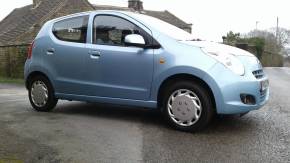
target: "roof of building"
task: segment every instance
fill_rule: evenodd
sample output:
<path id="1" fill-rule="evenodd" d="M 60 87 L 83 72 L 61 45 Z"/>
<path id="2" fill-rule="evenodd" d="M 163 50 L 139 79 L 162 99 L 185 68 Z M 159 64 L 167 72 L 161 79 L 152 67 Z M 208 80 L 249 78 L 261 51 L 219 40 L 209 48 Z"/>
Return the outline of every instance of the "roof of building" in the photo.
<path id="1" fill-rule="evenodd" d="M 0 35 L 1 41 L 0 39 L 0 44 L 2 43 L 3 44 L 10 41 L 14 39 L 23 33 L 29 30 L 38 22 L 42 19 L 52 11 L 53 11 L 64 1 L 54 0 L 45 0 L 40 3 L 37 7 L 33 8 L 33 5 L 29 5 L 21 8 L 18 8 L 14 10 L 5 18 L 1 21 L 0 26 L 1 32 L 0 30 Z"/>
<path id="2" fill-rule="evenodd" d="M 164 11 L 157 11 L 147 10 L 143 10 L 139 12 L 150 16 L 155 17 L 171 24 L 176 26 L 180 28 L 190 28 L 192 24 L 189 24 L 185 22 L 179 18 L 177 17 L 173 14 L 166 10 Z M 98 10 L 115 10 L 130 11 L 134 11 L 136 10 L 126 7 L 111 6 L 107 5 L 94 5 L 95 9 Z"/>
<path id="3" fill-rule="evenodd" d="M 41 2 L 36 5 L 34 4 L 19 8 L 14 9 L 9 15 L 0 22 L 0 45 L 12 45 L 24 43 L 30 43 L 34 39 L 35 35 L 41 27 L 46 21 L 56 17 L 63 16 L 62 13 L 68 15 L 66 14 L 74 13 L 87 10 L 87 8 L 82 8 L 80 7 L 85 5 L 89 6 L 89 10 L 120 10 L 133 11 L 135 10 L 127 7 L 122 7 L 102 5 L 92 5 L 86 0 L 37 0 Z M 142 10 L 140 12 L 160 19 L 176 26 L 184 29 L 191 28 L 191 24 L 186 23 L 167 11 L 156 11 Z M 69 7 L 73 8 L 69 11 L 62 11 Z M 72 6 L 79 6 L 77 7 L 70 7 Z"/>
<path id="4" fill-rule="evenodd" d="M 28 43 L 32 41 L 34 36 L 28 35 L 25 37 L 21 37 L 27 32 L 35 30 L 39 30 L 40 26 L 46 21 L 56 16 L 56 13 L 66 5 L 68 1 L 78 7 L 79 2 L 86 3 L 90 6 L 92 11 L 93 9 L 92 5 L 86 0 L 39 0 L 40 4 L 39 2 L 35 7 L 33 4 L 20 8 L 15 9 L 6 17 L 0 22 L 0 45 L 15 44 L 15 40 L 19 40 L 17 39 L 20 38 L 19 42 L 24 43 Z"/>

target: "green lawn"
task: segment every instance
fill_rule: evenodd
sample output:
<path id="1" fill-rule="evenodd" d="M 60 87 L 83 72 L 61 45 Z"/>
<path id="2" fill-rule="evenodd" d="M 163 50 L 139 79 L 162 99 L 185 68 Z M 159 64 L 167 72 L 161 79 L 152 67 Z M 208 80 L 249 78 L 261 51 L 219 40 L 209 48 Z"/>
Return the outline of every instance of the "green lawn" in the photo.
<path id="1" fill-rule="evenodd" d="M 0 75 L 0 83 L 4 83 L 19 84 L 24 84 L 24 79 L 19 79 L 11 78 L 1 77 Z"/>

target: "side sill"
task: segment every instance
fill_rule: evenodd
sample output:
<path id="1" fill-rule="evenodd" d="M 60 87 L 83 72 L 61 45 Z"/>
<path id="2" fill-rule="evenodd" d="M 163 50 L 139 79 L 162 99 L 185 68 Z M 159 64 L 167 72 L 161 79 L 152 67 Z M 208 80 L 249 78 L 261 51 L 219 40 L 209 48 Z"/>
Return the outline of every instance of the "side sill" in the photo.
<path id="1" fill-rule="evenodd" d="M 79 95 L 67 94 L 59 93 L 55 93 L 56 98 L 66 100 L 79 101 L 83 101 L 95 103 L 104 103 L 121 105 L 132 106 L 142 107 L 153 108 L 157 108 L 157 102 L 155 101 L 145 101 L 139 100 L 125 99 L 117 98 L 101 97 L 93 96 Z"/>

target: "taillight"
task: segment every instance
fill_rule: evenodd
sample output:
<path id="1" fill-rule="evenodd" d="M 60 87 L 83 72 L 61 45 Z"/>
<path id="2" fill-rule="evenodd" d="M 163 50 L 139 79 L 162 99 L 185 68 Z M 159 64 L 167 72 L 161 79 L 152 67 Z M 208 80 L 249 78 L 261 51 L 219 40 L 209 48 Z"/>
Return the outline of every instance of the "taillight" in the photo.
<path id="1" fill-rule="evenodd" d="M 32 55 L 32 53 L 34 46 L 34 41 L 33 41 L 28 48 L 28 52 L 27 59 L 31 59 Z"/>

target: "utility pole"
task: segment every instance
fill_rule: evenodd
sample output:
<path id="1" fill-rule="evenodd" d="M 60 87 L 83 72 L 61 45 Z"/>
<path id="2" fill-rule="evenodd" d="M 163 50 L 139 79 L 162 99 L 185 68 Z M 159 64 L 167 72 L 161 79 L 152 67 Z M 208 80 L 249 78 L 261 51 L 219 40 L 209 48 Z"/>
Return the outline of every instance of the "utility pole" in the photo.
<path id="1" fill-rule="evenodd" d="M 279 41 L 278 36 L 279 38 L 278 34 L 279 36 L 279 17 L 277 17 L 276 31 L 276 37 L 277 41 Z"/>
<path id="2" fill-rule="evenodd" d="M 258 29 L 258 25 L 259 21 L 256 21 L 256 32 Z"/>
<path id="3" fill-rule="evenodd" d="M 277 15 L 277 20 L 276 24 L 277 22 L 276 27 L 276 37 L 277 42 L 276 45 L 277 43 L 276 47 L 277 45 L 276 49 L 277 47 L 277 51 L 278 53 L 279 45 L 277 44 L 280 44 L 279 33 L 279 18 Z M 273 54 L 271 54 L 271 59 L 273 63 Z"/>

